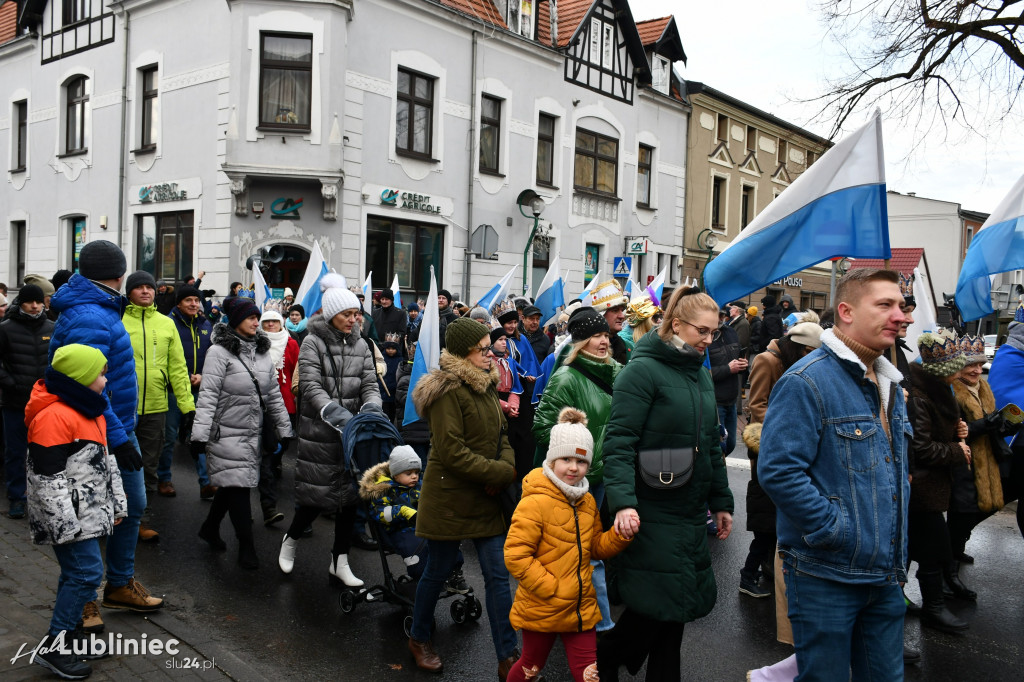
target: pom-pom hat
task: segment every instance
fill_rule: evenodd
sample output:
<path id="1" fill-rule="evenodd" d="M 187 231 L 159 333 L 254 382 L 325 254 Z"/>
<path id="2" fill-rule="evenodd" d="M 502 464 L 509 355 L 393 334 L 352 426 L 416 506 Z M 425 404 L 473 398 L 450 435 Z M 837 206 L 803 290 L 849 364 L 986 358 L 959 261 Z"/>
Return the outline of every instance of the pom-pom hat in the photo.
<path id="1" fill-rule="evenodd" d="M 322 292 L 322 313 L 325 320 L 331 320 L 338 314 L 345 310 L 362 308 L 359 300 L 353 292 L 349 290 L 346 280 L 342 275 L 335 273 L 329 273 L 321 279 L 320 288 Z"/>
<path id="2" fill-rule="evenodd" d="M 609 325 L 603 315 L 593 308 L 580 308 L 572 313 L 568 321 L 568 330 L 574 343 L 584 341 L 599 333 L 610 333 Z"/>
<path id="3" fill-rule="evenodd" d="M 572 407 L 566 407 L 561 410 L 558 417 L 558 421 L 550 430 L 550 439 L 545 461 L 548 466 L 557 459 L 572 457 L 585 461 L 589 466 L 592 462 L 594 447 L 593 437 L 587 426 L 587 418 L 584 412 Z"/>
<path id="4" fill-rule="evenodd" d="M 222 303 L 222 309 L 228 320 L 228 324 L 232 329 L 236 328 L 250 317 L 255 316 L 260 317 L 260 312 L 253 299 L 240 296 L 226 298 Z"/>

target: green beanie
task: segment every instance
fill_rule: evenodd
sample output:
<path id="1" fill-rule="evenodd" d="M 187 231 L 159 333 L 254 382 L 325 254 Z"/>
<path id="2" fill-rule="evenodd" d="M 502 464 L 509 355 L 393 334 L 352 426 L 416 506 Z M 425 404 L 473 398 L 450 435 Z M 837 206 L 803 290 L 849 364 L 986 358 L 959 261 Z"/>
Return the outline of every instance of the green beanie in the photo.
<path id="1" fill-rule="evenodd" d="M 95 348 L 80 344 L 71 344 L 59 348 L 53 356 L 52 365 L 54 370 L 67 376 L 82 385 L 88 387 L 96 380 L 107 364 L 107 360 L 101 351 Z"/>
<path id="2" fill-rule="evenodd" d="M 489 336 L 489 328 L 477 321 L 469 318 L 459 318 L 447 326 L 445 337 L 445 347 L 448 352 L 460 357 L 467 357 L 473 346 L 477 345 L 482 338 Z"/>

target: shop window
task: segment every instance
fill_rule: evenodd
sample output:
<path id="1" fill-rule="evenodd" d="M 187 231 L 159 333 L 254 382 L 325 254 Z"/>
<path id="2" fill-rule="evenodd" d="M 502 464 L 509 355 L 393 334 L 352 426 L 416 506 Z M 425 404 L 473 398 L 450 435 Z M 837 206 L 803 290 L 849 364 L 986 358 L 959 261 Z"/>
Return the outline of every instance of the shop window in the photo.
<path id="1" fill-rule="evenodd" d="M 141 102 L 141 125 L 140 150 L 152 150 L 156 148 L 159 125 L 158 78 L 158 69 L 155 65 L 141 70 L 142 97 Z"/>
<path id="2" fill-rule="evenodd" d="M 479 169 L 483 172 L 497 174 L 499 170 L 499 161 L 501 130 L 501 112 L 502 100 L 488 95 L 483 95 L 481 99 L 481 109 L 479 155 Z"/>
<path id="3" fill-rule="evenodd" d="M 137 217 L 137 257 L 138 269 L 151 273 L 157 280 L 180 281 L 191 272 L 193 263 L 193 245 L 194 219 L 192 211 L 185 211 L 142 215 Z"/>
<path id="4" fill-rule="evenodd" d="M 312 86 L 312 35 L 262 33 L 261 37 L 260 58 L 260 127 L 306 130 L 310 129 L 310 121 Z"/>
<path id="5" fill-rule="evenodd" d="M 576 189 L 595 192 L 612 196 L 617 195 L 618 140 L 597 133 L 577 128 L 576 137 L 574 175 L 574 185 Z"/>
<path id="6" fill-rule="evenodd" d="M 376 290 L 389 287 L 397 274 L 400 289 L 404 292 L 412 291 L 416 297 L 426 297 L 430 288 L 430 266 L 433 266 L 438 287 L 443 287 L 444 275 L 444 227 L 405 220 L 370 216 L 367 223 L 366 269 L 374 273 L 373 285 Z"/>
<path id="7" fill-rule="evenodd" d="M 396 149 L 398 153 L 430 159 L 432 154 L 433 111 L 434 103 L 434 78 L 399 67 L 397 77 Z"/>
<path id="8" fill-rule="evenodd" d="M 647 145 L 639 144 L 637 170 L 637 205 L 648 209 L 651 205 L 652 191 L 652 173 L 653 149 Z"/>
<path id="9" fill-rule="evenodd" d="M 554 179 L 553 175 L 555 147 L 555 129 L 556 117 L 540 112 L 538 124 L 537 156 L 536 180 L 538 185 L 554 186 Z"/>
<path id="10" fill-rule="evenodd" d="M 14 140 L 15 148 L 13 156 L 13 171 L 23 171 L 27 168 L 28 145 L 28 105 L 27 100 L 22 100 L 14 103 L 14 111 L 16 130 Z"/>
<path id="11" fill-rule="evenodd" d="M 65 114 L 65 154 L 72 154 L 83 153 L 87 150 L 86 141 L 87 106 L 89 99 L 87 84 L 88 79 L 83 76 L 72 78 L 65 86 L 66 105 Z"/>

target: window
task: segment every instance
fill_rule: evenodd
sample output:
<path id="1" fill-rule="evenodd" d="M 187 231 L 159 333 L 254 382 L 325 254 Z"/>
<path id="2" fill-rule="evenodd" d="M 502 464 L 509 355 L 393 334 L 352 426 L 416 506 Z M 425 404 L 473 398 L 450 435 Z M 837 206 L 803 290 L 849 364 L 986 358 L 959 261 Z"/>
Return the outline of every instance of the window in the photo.
<path id="1" fill-rule="evenodd" d="M 66 219 L 67 236 L 69 248 L 68 254 L 70 263 L 68 268 L 73 272 L 78 272 L 79 257 L 80 253 L 86 242 L 86 218 L 83 216 L 73 216 Z"/>
<path id="2" fill-rule="evenodd" d="M 481 121 L 479 155 L 479 169 L 484 172 L 499 173 L 499 160 L 501 129 L 501 109 L 502 101 L 492 96 L 482 95 L 481 100 Z"/>
<path id="3" fill-rule="evenodd" d="M 617 190 L 618 141 L 603 135 L 577 128 L 576 137 L 574 180 L 575 188 L 614 196 Z"/>
<path id="4" fill-rule="evenodd" d="M 747 151 L 752 152 L 756 152 L 756 145 L 757 131 L 754 126 L 748 126 L 746 136 L 746 147 Z"/>
<path id="5" fill-rule="evenodd" d="M 260 52 L 260 127 L 266 127 L 308 130 L 310 126 L 311 92 L 312 88 L 312 36 L 284 34 L 262 33 Z"/>
<path id="6" fill-rule="evenodd" d="M 11 253 L 14 257 L 11 270 L 15 275 L 15 281 L 18 283 L 23 282 L 26 272 L 26 261 L 27 227 L 25 221 L 15 221 L 11 223 L 11 238 L 13 242 L 10 249 Z"/>
<path id="7" fill-rule="evenodd" d="M 596 17 L 592 17 L 590 29 L 589 61 L 594 64 L 600 66 L 601 62 L 601 31 L 603 22 Z"/>
<path id="8" fill-rule="evenodd" d="M 827 295 L 823 292 L 814 292 L 802 291 L 800 297 L 800 310 L 813 310 L 819 314 L 823 313 L 826 307 L 827 299 Z"/>
<path id="9" fill-rule="evenodd" d="M 399 68 L 398 75 L 396 129 L 396 148 L 398 152 L 430 158 L 432 153 L 433 103 L 434 79 L 425 75 Z"/>
<path id="10" fill-rule="evenodd" d="M 717 118 L 717 139 L 720 141 L 728 141 L 728 132 L 729 124 L 728 117 L 723 114 L 719 114 Z"/>
<path id="11" fill-rule="evenodd" d="M 722 231 L 725 227 L 724 221 L 725 217 L 725 200 L 726 180 L 722 177 L 716 176 L 713 179 L 712 192 L 712 203 L 711 228 Z"/>
<path id="12" fill-rule="evenodd" d="M 743 185 L 741 199 L 741 222 L 740 226 L 741 230 L 747 226 L 753 217 L 755 212 L 754 197 L 754 187 L 749 185 Z"/>
<path id="13" fill-rule="evenodd" d="M 669 94 L 670 78 L 670 66 L 668 60 L 658 55 L 654 55 L 652 62 L 652 88 L 657 91 L 665 94 Z"/>
<path id="14" fill-rule="evenodd" d="M 155 149 L 157 140 L 157 132 L 159 125 L 158 90 L 158 68 L 154 66 L 142 70 L 142 108 L 140 148 L 144 150 Z"/>
<path id="15" fill-rule="evenodd" d="M 383 273 L 385 282 L 390 283 L 397 274 L 402 291 L 413 290 L 415 297 L 426 296 L 430 288 L 430 266 L 433 265 L 439 286 L 443 283 L 444 255 L 444 227 L 399 219 L 369 216 L 367 220 L 366 268 L 376 273 Z"/>
<path id="16" fill-rule="evenodd" d="M 538 127 L 537 156 L 536 181 L 538 185 L 554 186 L 553 172 L 555 147 L 555 117 L 548 114 L 541 113 L 539 116 Z"/>
<path id="17" fill-rule="evenodd" d="M 22 100 L 14 103 L 14 111 L 16 122 L 16 129 L 14 161 L 14 166 L 12 170 L 19 171 L 25 170 L 27 165 L 28 145 L 28 104 L 26 100 Z"/>
<path id="18" fill-rule="evenodd" d="M 65 26 L 79 22 L 89 18 L 89 6 L 90 0 L 63 0 L 62 11 L 62 22 Z"/>
<path id="19" fill-rule="evenodd" d="M 972 241 L 974 232 L 973 227 L 968 227 L 966 230 L 965 249 L 969 247 Z"/>
<path id="20" fill-rule="evenodd" d="M 639 146 L 637 169 L 638 174 L 637 183 L 637 204 L 648 208 L 651 204 L 651 189 L 653 150 L 651 147 L 644 145 Z"/>
<path id="21" fill-rule="evenodd" d="M 602 45 L 603 51 L 602 60 L 602 64 L 605 69 L 612 69 L 614 66 L 614 55 L 615 51 L 614 34 L 614 25 L 609 23 L 602 23 Z"/>
<path id="22" fill-rule="evenodd" d="M 152 274 L 157 280 L 180 281 L 192 271 L 194 220 L 192 211 L 184 211 L 142 215 L 138 216 L 137 255 L 138 268 Z"/>
<path id="23" fill-rule="evenodd" d="M 808 150 L 806 156 L 806 167 L 809 168 L 814 163 L 816 159 L 816 154 L 812 151 Z"/>
<path id="24" fill-rule="evenodd" d="M 780 138 L 778 148 L 778 163 L 781 165 L 785 165 L 786 163 L 788 152 L 788 144 L 786 140 Z"/>
<path id="25" fill-rule="evenodd" d="M 68 82 L 66 86 L 66 123 L 65 154 L 80 153 L 87 151 L 85 138 L 86 116 L 86 107 L 89 99 L 86 86 L 88 79 L 83 76 L 79 76 Z"/>

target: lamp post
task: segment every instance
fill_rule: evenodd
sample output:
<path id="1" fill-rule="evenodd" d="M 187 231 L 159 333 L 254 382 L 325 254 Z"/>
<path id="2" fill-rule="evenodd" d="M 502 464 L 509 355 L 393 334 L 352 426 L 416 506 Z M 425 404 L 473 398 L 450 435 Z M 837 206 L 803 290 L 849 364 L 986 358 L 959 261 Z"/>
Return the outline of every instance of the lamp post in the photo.
<path id="1" fill-rule="evenodd" d="M 714 253 L 714 249 L 718 242 L 718 235 L 710 228 L 706 228 L 699 233 L 697 239 L 698 248 L 707 251 L 707 258 L 701 270 L 700 284 L 701 291 L 705 289 L 704 282 L 704 271 L 712 258 Z"/>
<path id="2" fill-rule="evenodd" d="M 829 303 L 829 307 L 835 306 L 835 295 L 837 278 L 841 278 L 849 270 L 850 262 L 848 258 L 842 257 L 836 257 L 831 259 L 830 290 Z"/>
<path id="3" fill-rule="evenodd" d="M 527 292 L 530 273 L 528 267 L 528 255 L 539 226 L 539 218 L 546 205 L 543 199 L 533 189 L 524 189 L 518 196 L 516 202 L 520 212 L 524 217 L 533 218 L 533 226 L 526 243 L 523 256 L 523 295 Z M 526 213 L 524 209 L 530 209 L 530 214 Z"/>

